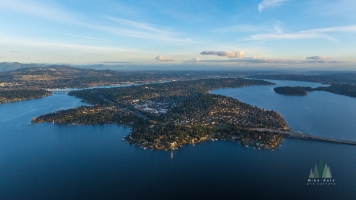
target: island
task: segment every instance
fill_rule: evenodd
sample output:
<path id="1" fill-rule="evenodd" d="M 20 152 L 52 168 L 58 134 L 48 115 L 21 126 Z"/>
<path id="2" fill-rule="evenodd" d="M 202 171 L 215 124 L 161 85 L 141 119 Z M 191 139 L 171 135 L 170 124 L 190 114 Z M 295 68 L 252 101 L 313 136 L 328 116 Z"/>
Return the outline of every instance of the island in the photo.
<path id="1" fill-rule="evenodd" d="M 280 94 L 287 95 L 299 96 L 303 96 L 307 95 L 307 91 L 311 91 L 311 90 L 310 86 L 309 88 L 305 87 L 295 87 L 286 86 L 282 87 L 277 87 L 273 89 L 275 92 Z"/>
<path id="2" fill-rule="evenodd" d="M 19 101 L 33 99 L 40 98 L 51 95 L 51 92 L 46 90 L 39 89 L 35 90 L 23 89 L 19 89 L 21 90 L 0 90 L 0 104 L 6 103 Z"/>
<path id="3" fill-rule="evenodd" d="M 88 89 L 70 92 L 69 95 L 74 96 L 91 105 L 46 114 L 32 119 L 33 123 L 49 122 L 53 123 L 79 125 L 94 124 L 117 124 L 131 127 L 131 131 L 123 140 L 144 149 L 163 150 L 176 149 L 186 144 L 193 144 L 207 140 L 234 140 L 246 146 L 255 146 L 255 148 L 274 149 L 279 147 L 279 143 L 283 140 L 282 134 L 264 131 L 256 131 L 257 128 L 262 128 L 278 130 L 290 130 L 282 116 L 274 111 L 262 109 L 225 96 L 210 94 L 209 91 L 221 88 L 232 88 L 256 85 L 274 85 L 268 81 L 237 78 L 217 78 L 215 79 L 205 79 L 154 84 L 148 84 L 125 87 Z"/>

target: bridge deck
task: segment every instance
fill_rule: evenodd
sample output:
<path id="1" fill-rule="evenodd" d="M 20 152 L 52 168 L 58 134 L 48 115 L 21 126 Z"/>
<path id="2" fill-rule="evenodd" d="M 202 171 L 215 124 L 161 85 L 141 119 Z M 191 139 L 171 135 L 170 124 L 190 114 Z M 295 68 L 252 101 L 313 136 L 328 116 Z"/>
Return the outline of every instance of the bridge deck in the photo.
<path id="1" fill-rule="evenodd" d="M 254 128 L 250 130 L 264 131 L 278 133 L 288 136 L 292 138 L 296 138 L 309 139 L 321 141 L 338 143 L 345 144 L 356 145 L 356 141 L 344 140 L 337 139 L 318 136 L 306 134 L 299 132 L 292 132 L 279 130 L 262 128 Z"/>

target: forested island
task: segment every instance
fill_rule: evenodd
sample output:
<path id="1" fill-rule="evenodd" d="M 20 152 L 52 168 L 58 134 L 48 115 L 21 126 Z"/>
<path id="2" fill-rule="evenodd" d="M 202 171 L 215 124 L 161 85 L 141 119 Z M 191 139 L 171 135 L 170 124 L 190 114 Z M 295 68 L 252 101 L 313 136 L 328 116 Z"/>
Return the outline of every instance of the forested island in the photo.
<path id="1" fill-rule="evenodd" d="M 275 112 L 258 108 L 229 97 L 218 95 L 209 94 L 209 90 L 256 85 L 270 85 L 274 83 L 260 80 L 251 80 L 235 78 L 218 79 L 206 79 L 155 84 L 148 84 L 128 87 L 114 88 L 90 89 L 70 92 L 69 94 L 79 98 L 92 105 L 46 114 L 33 119 L 33 123 L 47 122 L 67 124 L 117 124 L 131 127 L 131 132 L 124 140 L 141 147 L 161 150 L 175 149 L 185 144 L 192 144 L 208 140 L 226 139 L 237 140 L 245 146 L 253 145 L 257 148 L 275 149 L 284 136 L 276 133 L 252 131 L 251 128 L 266 128 L 282 130 L 290 130 L 282 116 Z"/>
<path id="2" fill-rule="evenodd" d="M 50 91 L 42 90 L 30 90 L 23 89 L 19 90 L 5 90 L 1 91 L 0 89 L 0 104 L 18 101 L 27 100 L 31 99 L 40 98 L 51 95 L 51 93 Z"/>
<path id="3" fill-rule="evenodd" d="M 290 95 L 303 96 L 307 95 L 307 92 L 305 88 L 303 87 L 294 87 L 287 86 L 283 87 L 277 87 L 273 89 L 276 93 L 287 95 Z"/>

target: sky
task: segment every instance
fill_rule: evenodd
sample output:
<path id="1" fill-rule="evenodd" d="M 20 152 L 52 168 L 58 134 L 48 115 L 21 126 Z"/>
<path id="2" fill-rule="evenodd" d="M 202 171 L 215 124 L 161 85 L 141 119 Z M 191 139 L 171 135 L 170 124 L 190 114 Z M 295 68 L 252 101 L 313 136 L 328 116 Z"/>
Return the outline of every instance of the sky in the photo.
<path id="1" fill-rule="evenodd" d="M 277 66 L 286 67 L 320 67 L 356 69 L 356 1 L 351 0 L 205 0 L 72 0 L 0 0 L 0 62 L 89 64 L 118 64 L 122 63 L 152 65 L 209 65 L 228 66 L 232 68 Z"/>

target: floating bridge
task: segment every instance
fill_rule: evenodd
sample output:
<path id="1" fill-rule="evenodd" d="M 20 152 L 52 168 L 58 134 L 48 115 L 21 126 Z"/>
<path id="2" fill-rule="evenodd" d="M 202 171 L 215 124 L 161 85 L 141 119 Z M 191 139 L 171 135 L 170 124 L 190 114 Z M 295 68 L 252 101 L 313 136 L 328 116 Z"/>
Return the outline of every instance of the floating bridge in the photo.
<path id="1" fill-rule="evenodd" d="M 76 89 L 71 90 L 69 89 L 49 89 L 48 91 L 52 92 L 52 94 L 66 94 L 72 91 L 76 91 Z"/>
<path id="2" fill-rule="evenodd" d="M 263 131 L 277 133 L 279 133 L 291 138 L 304 139 L 308 139 L 320 141 L 338 143 L 343 144 L 356 145 L 356 141 L 344 140 L 337 139 L 320 136 L 311 135 L 303 133 L 298 131 L 296 132 L 292 132 L 280 130 L 273 129 L 259 128 L 252 128 L 249 130 Z"/>

